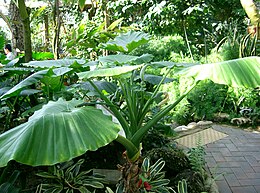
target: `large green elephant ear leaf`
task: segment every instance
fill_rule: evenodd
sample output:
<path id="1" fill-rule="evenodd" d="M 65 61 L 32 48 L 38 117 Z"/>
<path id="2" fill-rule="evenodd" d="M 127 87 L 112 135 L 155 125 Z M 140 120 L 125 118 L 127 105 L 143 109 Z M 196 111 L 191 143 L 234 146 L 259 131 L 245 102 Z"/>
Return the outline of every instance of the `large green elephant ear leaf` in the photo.
<path id="1" fill-rule="evenodd" d="M 108 50 L 121 52 L 128 53 L 130 52 L 139 46 L 144 44 L 148 42 L 150 38 L 150 37 L 148 34 L 141 32 L 130 31 L 124 34 L 121 34 L 118 36 L 113 40 L 109 41 L 105 44 L 102 45 L 103 48 Z"/>
<path id="2" fill-rule="evenodd" d="M 207 64 L 192 66 L 183 70 L 178 73 L 187 76 L 194 76 L 196 80 L 200 80 L 211 79 L 214 83 L 224 84 L 235 87 L 241 87 L 239 86 L 257 88 L 260 84 L 260 57 L 248 57 L 246 58 L 242 58 L 223 62 L 210 64 Z"/>
<path id="3" fill-rule="evenodd" d="M 55 102 L 52 101 L 45 105 L 44 105 L 42 109 L 37 111 L 31 116 L 27 122 L 12 129 L 0 135 L 0 167 L 6 166 L 11 159 L 21 163 L 33 166 L 50 165 L 66 161 L 83 154 L 89 150 L 97 150 L 98 148 L 106 145 L 118 137 L 119 125 L 112 122 L 112 118 L 103 114 L 102 111 L 90 106 L 78 108 L 75 107 L 83 102 L 75 100 L 69 101 L 59 100 Z"/>

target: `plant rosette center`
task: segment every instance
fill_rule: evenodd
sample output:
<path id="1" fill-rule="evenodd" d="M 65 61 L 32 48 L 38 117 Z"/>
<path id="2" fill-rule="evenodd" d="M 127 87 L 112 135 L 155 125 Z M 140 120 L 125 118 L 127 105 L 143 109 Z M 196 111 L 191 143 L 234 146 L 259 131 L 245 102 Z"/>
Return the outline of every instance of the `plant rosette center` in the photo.
<path id="1" fill-rule="evenodd" d="M 152 190 L 152 186 L 149 184 L 148 179 L 147 179 L 144 177 L 140 175 L 140 178 L 138 182 L 138 188 L 141 189 L 143 188 L 147 191 L 151 191 Z"/>

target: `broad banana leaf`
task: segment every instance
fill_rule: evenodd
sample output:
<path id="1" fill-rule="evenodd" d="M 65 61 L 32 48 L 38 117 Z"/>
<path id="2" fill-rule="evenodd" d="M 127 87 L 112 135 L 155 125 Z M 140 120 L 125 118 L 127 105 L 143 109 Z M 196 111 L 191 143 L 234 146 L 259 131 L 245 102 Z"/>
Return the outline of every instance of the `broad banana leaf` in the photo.
<path id="1" fill-rule="evenodd" d="M 12 88 L 10 90 L 0 97 L 0 99 L 2 99 L 9 98 L 13 96 L 17 96 L 22 90 L 29 86 L 34 84 L 44 78 L 44 76 L 60 76 L 72 70 L 72 69 L 65 67 L 60 67 L 62 68 L 57 68 L 52 70 L 52 69 L 47 70 L 43 70 L 35 73 L 31 75 L 22 81 Z"/>
<path id="2" fill-rule="evenodd" d="M 193 76 L 196 80 L 200 80 L 211 79 L 214 83 L 225 84 L 234 87 L 241 87 L 239 86 L 256 88 L 256 87 L 260 86 L 260 57 L 248 57 L 216 63 L 199 65 L 192 66 L 185 69 L 176 74 L 181 74 L 185 76 Z"/>
<path id="3" fill-rule="evenodd" d="M 66 161 L 83 154 L 89 150 L 95 150 L 109 143 L 118 137 L 119 125 L 112 122 L 112 118 L 103 114 L 101 110 L 88 106 L 80 108 L 74 107 L 82 103 L 82 101 L 75 100 L 67 101 L 60 99 L 55 102 L 52 101 L 45 105 L 44 105 L 42 109 L 37 111 L 31 116 L 27 122 L 12 129 L 0 135 L 0 167 L 5 167 L 10 160 L 14 160 L 21 163 L 33 166 L 46 165 L 52 165 Z"/>
<path id="4" fill-rule="evenodd" d="M 125 73 L 130 72 L 143 66 L 144 65 L 136 65 L 134 66 L 126 66 L 110 68 L 103 69 L 99 69 L 91 71 L 84 72 L 78 73 L 77 74 L 80 80 L 81 79 L 86 79 L 96 77 L 111 77 L 120 75 Z"/>
<path id="5" fill-rule="evenodd" d="M 149 35 L 142 32 L 138 32 L 130 31 L 124 34 L 121 34 L 118 36 L 113 40 L 109 41 L 105 44 L 103 44 L 103 48 L 109 50 L 113 51 L 117 51 L 127 53 L 125 52 L 130 52 L 139 46 L 144 44 L 148 42 L 150 38 L 150 36 Z"/>

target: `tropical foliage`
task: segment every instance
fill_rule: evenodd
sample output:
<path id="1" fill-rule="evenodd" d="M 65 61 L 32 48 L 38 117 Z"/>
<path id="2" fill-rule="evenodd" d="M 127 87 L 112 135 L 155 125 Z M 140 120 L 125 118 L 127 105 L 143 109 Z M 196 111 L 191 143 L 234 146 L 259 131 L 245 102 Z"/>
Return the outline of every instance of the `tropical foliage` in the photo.
<path id="1" fill-rule="evenodd" d="M 92 1 L 88 5 L 85 0 L 67 1 L 48 1 L 45 7 L 28 9 L 24 0 L 18 0 L 14 6 L 20 10 L 20 20 L 23 24 L 25 47 L 16 59 L 10 62 L 5 60 L 4 54 L 0 55 L 1 68 L 0 99 L 0 167 L 10 169 L 11 164 L 21 167 L 27 165 L 46 170 L 38 175 L 46 178 L 37 191 L 78 192 L 89 192 L 104 188 L 101 176 L 92 176 L 92 169 L 82 173 L 78 170 L 86 165 L 81 158 L 89 151 L 95 151 L 113 142 L 120 143 L 125 149 L 119 166 L 122 176 L 116 192 L 171 192 L 170 180 L 164 179 L 165 173 L 160 171 L 166 163 L 160 159 L 152 163 L 148 158 L 142 159 L 142 144 L 146 147 L 152 147 L 152 144 L 142 143 L 148 132 L 170 136 L 174 135 L 165 124 L 173 121 L 170 112 L 178 111 L 186 120 L 210 118 L 217 112 L 222 112 L 226 104 L 233 108 L 236 113 L 253 107 L 250 116 L 257 116 L 260 79 L 260 60 L 258 55 L 257 31 L 248 35 L 244 35 L 245 26 L 243 21 L 245 14 L 240 4 L 235 1 L 148 1 L 130 1 L 126 0 L 104 1 Z M 202 149 L 190 150 L 190 160 L 193 172 L 204 173 Z M 15 171 L 7 181 L 0 177 L 0 189 L 18 192 L 16 179 L 20 178 L 20 173 Z M 191 191 L 190 182 L 181 180 L 175 184 L 179 192 Z M 210 88 L 220 91 L 214 97 L 206 92 Z M 0 46 L 7 42 L 4 35 L 0 35 Z M 198 101 L 206 104 L 217 108 L 203 108 Z M 166 141 L 161 141 L 161 146 L 165 146 Z M 109 187 L 106 192 L 113 192 Z M 258 119 L 254 117 L 254 125 Z M 1 169 L 3 176 L 7 174 Z M 38 166 L 48 166 L 43 168 Z"/>
<path id="2" fill-rule="evenodd" d="M 100 189 L 104 188 L 103 181 L 104 183 L 104 176 L 103 176 L 99 174 L 93 174 L 93 170 L 79 172 L 81 171 L 80 170 L 81 166 L 84 162 L 83 158 L 77 161 L 79 162 L 73 163 L 72 161 L 60 164 L 53 166 L 53 168 L 52 172 L 41 172 L 37 174 L 39 176 L 48 180 L 49 180 L 49 183 L 41 184 L 38 187 L 36 192 L 40 193 L 41 192 L 55 192 L 59 193 L 64 191 L 73 193 L 76 192 L 93 192 L 94 189 Z"/>
<path id="3" fill-rule="evenodd" d="M 165 76 L 150 94 L 146 90 L 145 70 L 150 66 L 164 67 L 169 68 L 169 71 L 176 66 L 176 63 L 168 62 L 149 62 L 153 58 L 150 56 L 137 57 L 119 54 L 102 57 L 99 65 L 96 69 L 91 71 L 75 61 L 53 61 L 31 62 L 26 66 L 43 67 L 51 67 L 50 69 L 40 70 L 34 73 L 16 85 L 0 97 L 5 100 L 15 97 L 16 98 L 31 85 L 40 82 L 44 85 L 41 89 L 46 90 L 46 94 L 48 103 L 29 117 L 28 121 L 4 133 L 0 136 L 1 142 L 1 166 L 5 166 L 10 160 L 15 160 L 22 163 L 34 166 L 41 165 L 51 165 L 69 160 L 82 154 L 88 150 L 95 150 L 115 140 L 123 144 L 126 149 L 126 157 L 129 161 L 122 168 L 126 180 L 123 185 L 126 188 L 130 181 L 137 183 L 139 178 L 131 179 L 132 173 L 127 171 L 139 171 L 135 169 L 140 161 L 140 146 L 142 139 L 147 132 L 152 127 L 169 112 L 189 93 L 190 89 L 172 104 L 167 105 L 156 103 L 160 85 L 164 83 Z M 257 87 L 260 83 L 259 76 L 259 57 L 250 57 L 245 59 L 234 60 L 216 64 L 198 65 L 189 66 L 177 72 L 183 76 L 193 76 L 197 82 L 208 78 L 218 83 L 224 83 L 231 86 Z M 67 74 L 71 74 L 72 71 L 77 72 L 78 79 L 82 81 L 87 80 L 94 89 L 95 93 L 91 101 L 75 100 L 64 101 L 62 98 L 54 102 L 51 93 L 57 92 L 63 88 L 62 77 Z M 112 51 L 121 51 L 125 53 L 130 52 L 136 47 L 147 42 L 149 37 L 144 34 L 137 32 L 130 32 L 117 37 L 102 46 Z M 99 89 L 93 81 L 94 78 L 105 78 L 110 76 L 118 85 L 117 91 L 111 95 Z M 119 128 L 117 124 L 113 123 L 112 119 L 105 115 L 100 111 L 89 105 L 99 103 L 111 112 L 109 114 L 115 117 L 120 124 L 126 137 L 118 134 Z M 158 106 L 162 109 L 156 113 L 151 119 L 147 117 L 153 106 Z M 89 96 L 86 90 L 84 96 Z M 121 103 L 122 99 L 126 103 Z M 12 154 L 8 153 L 11 149 Z M 136 187 L 132 186 L 129 189 Z"/>

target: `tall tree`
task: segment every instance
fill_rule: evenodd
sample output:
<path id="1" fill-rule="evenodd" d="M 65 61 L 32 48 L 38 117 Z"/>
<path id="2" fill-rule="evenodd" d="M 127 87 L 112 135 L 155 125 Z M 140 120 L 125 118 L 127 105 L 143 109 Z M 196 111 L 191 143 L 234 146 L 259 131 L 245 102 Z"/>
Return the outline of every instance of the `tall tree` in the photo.
<path id="1" fill-rule="evenodd" d="M 21 20 L 23 25 L 24 39 L 24 44 L 25 58 L 25 62 L 28 62 L 32 60 L 32 54 L 31 37 L 30 20 L 29 16 L 29 12 L 25 4 L 25 0 L 18 0 L 17 3 L 17 5 L 19 9 Z"/>
<path id="2" fill-rule="evenodd" d="M 23 38 L 24 40 L 23 25 L 20 16 L 19 10 L 17 6 L 14 1 L 11 1 L 9 7 L 9 15 L 11 27 L 12 37 L 12 43 L 14 48 L 18 48 L 20 50 L 24 50 L 24 45 Z"/>
<path id="3" fill-rule="evenodd" d="M 55 59 L 59 59 L 59 55 L 60 39 L 60 30 L 61 26 L 60 9 L 59 11 L 60 4 L 59 0 L 55 0 L 54 4 L 53 15 L 54 32 L 53 43 L 52 45 L 54 57 Z"/>

